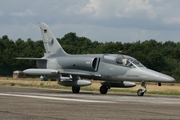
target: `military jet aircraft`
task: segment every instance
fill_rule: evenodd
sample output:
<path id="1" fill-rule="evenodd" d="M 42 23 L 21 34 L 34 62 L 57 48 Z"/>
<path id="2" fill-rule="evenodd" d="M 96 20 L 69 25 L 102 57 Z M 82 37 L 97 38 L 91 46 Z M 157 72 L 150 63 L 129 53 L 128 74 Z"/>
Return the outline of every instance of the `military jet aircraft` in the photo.
<path id="1" fill-rule="evenodd" d="M 162 83 L 170 83 L 175 81 L 175 79 L 169 76 L 152 70 L 145 67 L 144 65 L 134 58 L 127 55 L 121 54 L 92 54 L 72 55 L 65 52 L 49 28 L 45 23 L 39 21 L 39 25 L 43 38 L 43 42 L 45 49 L 44 57 L 40 58 L 22 58 L 20 57 L 15 59 L 36 60 L 36 64 L 37 68 L 32 68 L 22 71 L 27 74 L 33 75 L 50 76 L 48 77 L 59 79 L 58 84 L 66 86 L 72 86 L 72 93 L 79 93 L 80 87 L 85 86 L 91 85 L 91 81 L 82 79 L 83 78 L 88 78 L 96 80 L 102 80 L 102 85 L 100 88 L 100 94 L 106 94 L 108 90 L 113 87 L 125 88 L 137 86 L 135 82 L 142 82 L 142 88 L 137 91 L 137 96 L 143 96 L 146 91 L 146 82 L 157 82 L 160 87 Z"/>

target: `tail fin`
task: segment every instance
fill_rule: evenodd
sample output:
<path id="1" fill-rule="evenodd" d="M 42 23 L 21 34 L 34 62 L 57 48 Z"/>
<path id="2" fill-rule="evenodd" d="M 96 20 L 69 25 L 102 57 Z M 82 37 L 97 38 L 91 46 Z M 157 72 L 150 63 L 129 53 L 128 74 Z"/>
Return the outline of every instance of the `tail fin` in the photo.
<path id="1" fill-rule="evenodd" d="M 41 22 L 39 22 L 39 27 L 40 27 L 43 39 L 43 41 L 44 47 L 46 51 L 45 56 L 47 57 L 54 56 L 52 57 L 64 56 L 68 55 L 63 49 L 55 37 L 52 33 L 49 28 L 45 23 Z"/>

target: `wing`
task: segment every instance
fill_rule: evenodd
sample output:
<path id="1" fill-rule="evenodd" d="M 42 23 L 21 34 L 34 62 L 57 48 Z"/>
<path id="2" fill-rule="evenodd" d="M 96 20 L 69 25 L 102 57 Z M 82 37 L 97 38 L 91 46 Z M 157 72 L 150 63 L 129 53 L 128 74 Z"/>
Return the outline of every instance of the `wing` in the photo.
<path id="1" fill-rule="evenodd" d="M 62 71 L 64 72 L 60 72 L 60 74 L 73 75 L 81 76 L 92 77 L 97 77 L 101 78 L 101 75 L 96 73 L 90 73 L 86 72 L 88 73 L 84 72 L 74 72 Z"/>
<path id="2" fill-rule="evenodd" d="M 72 75 L 76 76 L 87 77 L 95 79 L 99 79 L 101 78 L 101 74 L 100 74 L 93 72 L 79 71 L 80 70 L 73 71 L 65 69 L 58 71 L 61 73 L 59 74 L 66 75 Z M 43 68 L 43 70 L 39 69 L 27 69 L 25 72 L 28 74 L 34 74 L 32 75 L 40 73 L 39 74 L 41 73 L 41 75 L 44 70 Z M 26 58 L 21 57 L 18 57 L 14 59 L 25 60 L 30 60 L 43 61 L 47 61 L 47 59 L 45 58 L 30 58 L 26 57 Z M 46 72 L 44 73 L 49 72 L 50 75 L 52 70 L 53 69 L 46 69 Z"/>

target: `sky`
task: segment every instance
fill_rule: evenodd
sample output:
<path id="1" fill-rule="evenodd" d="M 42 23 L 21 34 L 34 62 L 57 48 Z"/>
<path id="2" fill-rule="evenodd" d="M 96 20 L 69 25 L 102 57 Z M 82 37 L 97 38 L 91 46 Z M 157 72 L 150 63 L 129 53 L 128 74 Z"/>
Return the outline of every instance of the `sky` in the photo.
<path id="1" fill-rule="evenodd" d="M 38 22 L 43 22 L 47 24 L 53 33 L 57 38 L 62 38 L 66 34 L 70 32 L 74 32 L 77 36 L 82 37 L 88 38 L 93 41 L 106 42 L 120 42 L 125 43 L 130 42 L 143 41 L 147 40 L 154 39 L 161 42 L 169 41 L 180 42 L 180 0 L 0 0 L 0 38 L 4 35 L 8 35 L 9 39 L 16 40 L 19 38 L 26 40 L 30 38 L 35 41 L 37 40 L 41 40 L 42 38 L 39 27 L 38 26 Z"/>

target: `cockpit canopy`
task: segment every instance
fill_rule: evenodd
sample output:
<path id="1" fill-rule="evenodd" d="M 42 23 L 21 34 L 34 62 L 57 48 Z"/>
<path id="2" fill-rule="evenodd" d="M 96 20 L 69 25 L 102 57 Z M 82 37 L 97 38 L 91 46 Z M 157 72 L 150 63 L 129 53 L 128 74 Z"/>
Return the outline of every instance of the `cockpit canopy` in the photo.
<path id="1" fill-rule="evenodd" d="M 132 68 L 145 67 L 144 65 L 134 58 L 129 56 L 123 55 L 111 55 L 113 56 L 109 55 L 104 55 L 104 59 L 112 61 L 114 61 L 118 64 L 124 66 L 131 67 Z"/>

